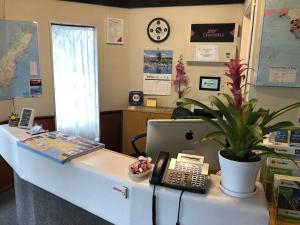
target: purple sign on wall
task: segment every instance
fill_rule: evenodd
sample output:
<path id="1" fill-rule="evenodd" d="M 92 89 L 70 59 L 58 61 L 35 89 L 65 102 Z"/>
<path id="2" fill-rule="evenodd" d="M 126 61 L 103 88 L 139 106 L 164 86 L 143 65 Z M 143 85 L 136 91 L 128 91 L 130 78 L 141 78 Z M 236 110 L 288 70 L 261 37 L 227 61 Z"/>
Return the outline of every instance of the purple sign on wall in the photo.
<path id="1" fill-rule="evenodd" d="M 191 27 L 191 33 L 190 42 L 233 42 L 234 40 L 235 28 L 235 24 L 233 23 L 226 23 L 222 24 L 192 24 Z"/>

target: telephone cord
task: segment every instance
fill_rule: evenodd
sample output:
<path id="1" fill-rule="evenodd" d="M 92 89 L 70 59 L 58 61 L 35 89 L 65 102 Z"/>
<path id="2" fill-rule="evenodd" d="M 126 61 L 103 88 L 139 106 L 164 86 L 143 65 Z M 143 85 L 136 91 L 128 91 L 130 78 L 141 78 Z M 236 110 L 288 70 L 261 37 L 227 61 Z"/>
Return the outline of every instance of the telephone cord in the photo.
<path id="1" fill-rule="evenodd" d="M 179 219 L 180 215 L 181 201 L 182 196 L 184 191 L 182 189 L 180 196 L 178 206 L 178 212 L 176 225 L 180 225 Z"/>
<path id="2" fill-rule="evenodd" d="M 152 204 L 152 224 L 155 225 L 156 225 L 156 199 L 155 190 L 156 186 L 154 184 L 153 189 Z"/>

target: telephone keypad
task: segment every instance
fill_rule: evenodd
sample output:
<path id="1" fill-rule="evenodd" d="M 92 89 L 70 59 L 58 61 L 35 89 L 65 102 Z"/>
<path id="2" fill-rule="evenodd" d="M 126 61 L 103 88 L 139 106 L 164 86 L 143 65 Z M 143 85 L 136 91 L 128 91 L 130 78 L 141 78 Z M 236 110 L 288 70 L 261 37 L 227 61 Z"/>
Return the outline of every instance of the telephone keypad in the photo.
<path id="1" fill-rule="evenodd" d="M 201 174 L 202 170 L 200 169 L 202 169 L 201 165 L 193 164 L 189 163 L 179 162 L 177 161 L 174 169 L 168 169 L 163 179 L 163 183 L 167 186 L 179 189 L 195 192 L 205 193 L 207 188 L 207 175 Z"/>

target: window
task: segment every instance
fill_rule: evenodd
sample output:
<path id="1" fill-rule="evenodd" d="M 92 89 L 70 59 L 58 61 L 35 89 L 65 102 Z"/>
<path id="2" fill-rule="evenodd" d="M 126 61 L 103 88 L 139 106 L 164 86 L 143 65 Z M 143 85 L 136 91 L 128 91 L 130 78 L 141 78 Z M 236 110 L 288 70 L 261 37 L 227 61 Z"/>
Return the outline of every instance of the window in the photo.
<path id="1" fill-rule="evenodd" d="M 99 121 L 98 85 L 98 77 L 96 35 L 95 27 L 85 26 L 80 26 L 57 24 L 51 24 L 52 50 L 54 82 L 56 121 L 57 130 L 73 135 L 84 137 L 93 140 L 99 141 L 100 130 Z"/>

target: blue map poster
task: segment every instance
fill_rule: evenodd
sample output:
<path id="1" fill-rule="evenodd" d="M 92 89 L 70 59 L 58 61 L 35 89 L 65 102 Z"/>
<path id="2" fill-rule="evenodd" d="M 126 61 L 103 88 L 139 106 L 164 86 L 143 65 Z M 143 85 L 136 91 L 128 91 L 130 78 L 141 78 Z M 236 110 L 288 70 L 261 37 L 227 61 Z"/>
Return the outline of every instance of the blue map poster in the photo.
<path id="1" fill-rule="evenodd" d="M 300 8 L 300 0 L 265 0 L 265 4 L 263 20 L 263 24 L 259 57 L 256 85 L 265 86 L 299 87 L 300 87 Z"/>
<path id="2" fill-rule="evenodd" d="M 42 86 L 39 69 L 39 58 L 37 32 L 37 24 L 33 22 L 21 21 L 7 20 L 1 19 L 0 22 L 0 91 L 0 99 L 9 99 L 23 97 L 33 97 L 40 96 L 42 91 Z"/>

